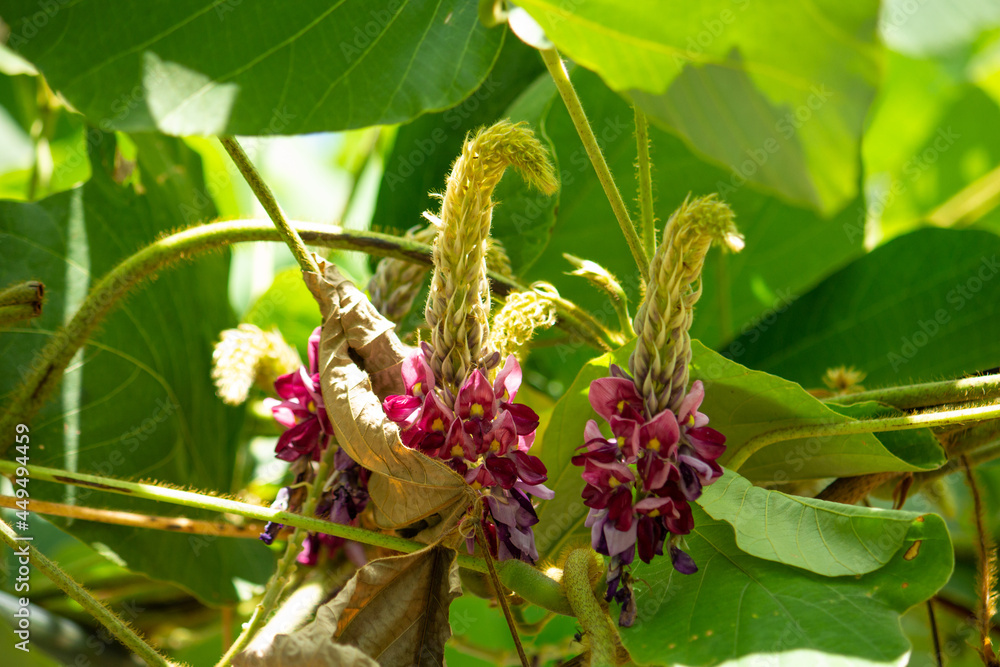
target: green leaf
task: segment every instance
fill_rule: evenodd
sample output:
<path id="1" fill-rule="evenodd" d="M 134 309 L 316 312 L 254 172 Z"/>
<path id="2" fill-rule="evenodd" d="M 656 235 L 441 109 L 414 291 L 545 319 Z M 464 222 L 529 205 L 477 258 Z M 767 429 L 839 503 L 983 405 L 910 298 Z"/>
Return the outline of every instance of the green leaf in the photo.
<path id="1" fill-rule="evenodd" d="M 920 515 L 912 512 L 900 512 L 852 506 L 786 494 L 757 487 L 733 471 L 726 470 L 722 478 L 706 488 L 697 502 L 708 515 L 733 526 L 737 545 L 741 551 L 756 557 L 785 564 L 827 576 L 868 573 L 878 569 L 890 561 L 903 543 L 911 523 Z"/>
<path id="2" fill-rule="evenodd" d="M 937 451 L 940 447 L 939 442 L 929 428 L 909 429 L 901 431 L 891 431 L 881 432 L 877 434 L 878 439 L 891 451 L 901 458 L 908 460 L 916 460 L 921 458 L 921 452 Z M 903 416 L 907 413 L 894 407 L 872 401 L 866 401 L 849 405 L 841 405 L 834 403 L 826 403 L 827 406 L 838 413 L 854 419 L 877 419 Z"/>
<path id="3" fill-rule="evenodd" d="M 953 0 L 947 3 L 930 3 L 917 7 L 906 0 L 885 0 L 882 5 L 882 13 L 880 21 L 880 30 L 887 45 L 898 52 L 913 55 L 939 54 L 944 58 L 953 57 L 960 47 L 968 45 L 982 32 L 1000 26 L 1000 6 L 990 0 Z"/>
<path id="4" fill-rule="evenodd" d="M 735 341 L 742 344 L 741 362 L 754 368 L 774 373 L 809 386 L 817 386 L 828 367 L 851 365 L 867 373 L 866 386 L 873 387 L 953 377 L 995 366 L 995 332 L 1000 324 L 1000 262 L 1000 239 L 993 233 L 974 230 L 925 229 L 897 238 L 833 275 L 796 302 L 766 330 L 754 332 L 754 339 L 744 336 Z"/>
<path id="5" fill-rule="evenodd" d="M 851 421 L 850 417 L 837 413 L 792 382 L 741 367 L 693 340 L 692 379 L 702 379 L 707 392 L 701 410 L 711 418 L 710 425 L 727 436 L 727 451 L 719 460 L 723 464 L 751 437 L 802 422 L 831 423 Z M 549 424 L 539 438 L 540 456 L 550 474 L 547 485 L 555 491 L 555 498 L 538 507 L 539 524 L 534 530 L 540 555 L 553 558 L 566 548 L 588 543 L 589 530 L 583 527 L 587 511 L 580 496 L 584 486 L 580 469 L 569 462 L 582 442 L 586 420 L 598 418 L 587 399 L 590 382 L 608 375 L 609 364 L 614 363 L 626 369 L 635 341 L 588 362 L 553 410 Z M 740 468 L 740 474 L 753 481 L 769 482 L 856 475 L 885 470 L 911 471 L 937 468 L 946 461 L 940 445 L 920 439 L 891 450 L 872 434 L 781 441 L 759 450 Z"/>
<path id="6" fill-rule="evenodd" d="M 864 204 L 859 199 L 832 220 L 824 219 L 807 209 L 787 204 L 748 185 L 734 190 L 729 187 L 729 174 L 699 158 L 674 136 L 654 127 L 650 129 L 652 147 L 653 175 L 659 231 L 675 207 L 690 193 L 696 196 L 720 191 L 736 213 L 737 224 L 747 241 L 743 251 L 732 256 L 710 251 L 703 276 L 704 288 L 692 334 L 711 348 L 730 340 L 736 332 L 766 328 L 770 320 L 819 280 L 863 252 L 863 232 L 847 235 L 843 228 L 856 226 L 865 216 Z M 553 99 L 547 106 L 540 106 L 538 115 L 525 117 L 552 142 L 560 171 L 561 187 L 555 224 L 547 247 L 525 275 L 527 281 L 546 280 L 555 285 L 563 296 L 587 309 L 611 326 L 617 326 L 617 319 L 605 296 L 578 277 L 565 275 L 572 268 L 561 255 L 565 252 L 600 263 L 618 277 L 629 295 L 633 314 L 639 298 L 639 278 L 634 261 L 619 230 L 612 211 L 565 108 L 550 82 L 544 79 L 535 85 Z M 578 67 L 571 75 L 612 171 L 627 201 L 634 195 L 636 146 L 633 134 L 633 112 L 622 99 L 607 88 L 596 75 Z M 569 386 L 575 372 L 593 355 L 593 351 L 568 342 L 545 348 L 537 348 L 529 361 L 543 376 Z"/>
<path id="7" fill-rule="evenodd" d="M 34 464 L 129 478 L 143 477 L 220 492 L 232 492 L 242 411 L 222 405 L 210 380 L 212 346 L 220 330 L 236 325 L 227 300 L 228 252 L 168 270 L 111 313 L 69 369 L 52 401 L 33 419 L 31 460 Z M 116 183 L 110 175 L 116 152 L 112 135 L 90 133 L 95 172 L 88 184 L 32 204 L 0 202 L 0 285 L 31 278 L 43 280 L 47 298 L 42 317 L 0 336 L 0 396 L 9 395 L 29 371 L 34 354 L 76 310 L 91 285 L 129 255 L 167 231 L 184 226 L 183 206 L 194 206 L 194 193 L 202 186 L 200 163 L 177 139 L 137 138 L 138 146 L 159 146 L 139 153 L 139 166 L 144 196 Z M 119 563 L 160 580 L 175 582 L 208 603 L 220 604 L 238 601 L 237 582 L 264 583 L 274 562 L 265 545 L 252 540 L 176 534 L 61 519 L 57 525 Z M 63 485 L 33 485 L 32 498 L 164 515 L 160 504 Z M 215 514 L 191 512 L 189 516 L 215 518 Z"/>
<path id="8" fill-rule="evenodd" d="M 727 451 L 719 460 L 723 465 L 751 438 L 792 425 L 805 423 L 826 424 L 854 421 L 818 400 L 794 382 L 737 364 L 706 348 L 699 341 L 692 341 L 693 354 L 691 376 L 704 382 L 706 394 L 701 410 L 711 418 L 711 426 L 727 436 Z M 754 454 L 740 467 L 739 472 L 750 480 L 764 482 L 784 482 L 789 480 L 852 476 L 881 471 L 915 471 L 936 469 L 945 463 L 946 457 L 937 441 L 920 436 L 911 439 L 891 437 L 884 440 L 872 433 L 842 436 L 825 436 L 783 441 L 766 446 Z"/>
<path id="9" fill-rule="evenodd" d="M 637 622 L 630 628 L 621 630 L 622 640 L 638 664 L 662 664 L 665 660 L 691 666 L 712 664 L 753 655 L 760 661 L 782 660 L 776 664 L 810 664 L 791 661 L 821 653 L 860 659 L 857 663 L 841 658 L 833 664 L 904 663 L 910 645 L 901 631 L 899 618 L 906 610 L 932 596 L 947 582 L 953 567 L 952 548 L 944 522 L 938 515 L 928 514 L 911 521 L 901 547 L 886 566 L 862 576 L 826 577 L 742 553 L 734 540 L 732 526 L 712 519 L 695 506 L 695 529 L 687 538 L 687 550 L 700 568 L 693 576 L 676 573 L 668 558 L 658 557 L 648 565 L 636 563 L 633 570 L 636 581 Z"/>
<path id="10" fill-rule="evenodd" d="M 193 0 L 148 4 L 139 12 L 125 2 L 59 4 L 39 27 L 37 3 L 17 0 L 5 8 L 4 17 L 11 30 L 8 45 L 37 65 L 51 85 L 103 130 L 158 130 L 170 134 L 286 134 L 345 129 L 402 122 L 427 112 L 453 106 L 479 86 L 496 57 L 506 33 L 503 29 L 488 30 L 478 22 L 476 4 L 452 0 L 433 3 L 394 0 L 376 5 L 358 0 L 333 3 L 317 0 L 274 6 Z"/>
<path id="11" fill-rule="evenodd" d="M 886 94 L 891 94 L 901 87 L 899 102 L 885 104 L 875 116 L 866 140 L 866 163 L 870 176 L 873 210 L 877 214 L 882 235 L 891 237 L 910 230 L 927 220 L 942 227 L 975 222 L 993 207 L 981 205 L 985 194 L 995 188 L 988 176 L 1000 160 L 1000 132 L 994 130 L 1000 123 L 1000 106 L 981 89 L 971 84 L 947 86 L 942 80 L 944 66 L 925 63 L 897 62 L 895 67 L 904 71 L 898 76 L 913 86 L 914 80 L 929 81 L 920 90 L 920 99 L 914 99 L 902 82 Z M 927 87 L 936 92 L 930 101 L 925 102 L 930 96 Z M 913 106 L 929 108 L 913 112 Z M 978 179 L 986 181 L 977 187 Z M 923 72 L 926 78 L 916 79 Z"/>
<path id="12" fill-rule="evenodd" d="M 765 3 L 712 1 L 699 3 L 642 1 L 625 4 L 608 0 L 569 5 L 552 0 L 518 0 L 567 56 L 601 75 L 612 89 L 627 93 L 651 115 L 682 136 L 695 149 L 730 168 L 735 186 L 747 179 L 768 187 L 794 202 L 808 204 L 828 214 L 840 209 L 857 195 L 859 145 L 865 117 L 880 76 L 880 53 L 876 35 L 879 4 L 873 0 L 848 4 L 831 0 L 821 0 L 805 5 L 794 0 Z"/>

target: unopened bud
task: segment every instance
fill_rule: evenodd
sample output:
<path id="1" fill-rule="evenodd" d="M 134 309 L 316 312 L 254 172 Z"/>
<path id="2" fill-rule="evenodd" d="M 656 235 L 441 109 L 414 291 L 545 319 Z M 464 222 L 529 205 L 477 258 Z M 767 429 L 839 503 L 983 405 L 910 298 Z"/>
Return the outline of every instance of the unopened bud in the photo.
<path id="1" fill-rule="evenodd" d="M 667 409 L 677 411 L 687 391 L 691 356 L 690 329 L 693 317 L 693 309 L 701 294 L 701 276 L 706 255 L 713 241 L 735 251 L 743 247 L 743 238 L 737 231 L 732 210 L 714 195 L 685 200 L 667 222 L 662 242 L 657 248 L 650 266 L 650 279 L 646 293 L 633 322 L 638 339 L 630 364 L 637 388 L 650 414 L 656 414 Z"/>
<path id="2" fill-rule="evenodd" d="M 465 142 L 462 153 L 453 166 L 442 202 L 439 232 L 435 241 L 433 256 L 434 270 L 425 315 L 430 328 L 433 353 L 428 360 L 433 371 L 445 388 L 455 392 L 488 350 L 484 349 L 489 336 L 490 289 L 487 274 L 486 258 L 493 208 L 492 194 L 508 165 L 518 169 L 525 181 L 546 193 L 552 193 L 558 184 L 546 150 L 526 125 L 501 121 L 492 126 L 481 130 Z"/>
<path id="3" fill-rule="evenodd" d="M 559 295 L 553 286 L 547 283 L 534 283 L 531 291 L 514 292 L 508 295 L 503 306 L 494 317 L 490 343 L 499 353 L 499 358 L 504 359 L 511 354 L 521 361 L 526 357 L 528 343 L 537 331 L 550 327 L 556 322 L 557 314 L 554 301 Z"/>
<path id="4" fill-rule="evenodd" d="M 263 331 L 255 325 L 244 323 L 237 328 L 223 331 L 213 353 L 213 364 L 212 377 L 215 382 L 218 396 L 227 404 L 238 405 L 246 401 L 252 385 L 269 391 L 279 376 L 293 371 L 301 365 L 297 352 L 286 343 L 279 333 Z"/>
<path id="5" fill-rule="evenodd" d="M 44 285 L 38 281 L 25 281 L 8 287 L 0 293 L 0 326 L 6 326 L 17 322 L 41 316 L 44 299 Z"/>

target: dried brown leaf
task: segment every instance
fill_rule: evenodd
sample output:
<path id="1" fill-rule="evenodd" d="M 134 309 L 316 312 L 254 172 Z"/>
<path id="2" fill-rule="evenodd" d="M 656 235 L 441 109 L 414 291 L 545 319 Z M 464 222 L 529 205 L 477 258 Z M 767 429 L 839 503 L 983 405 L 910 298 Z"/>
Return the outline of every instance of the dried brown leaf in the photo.
<path id="1" fill-rule="evenodd" d="M 429 528 L 419 535 L 423 540 L 432 541 L 453 528 L 464 511 L 474 500 L 471 490 L 462 477 L 442 462 L 405 447 L 400 440 L 398 428 L 386 418 L 381 406 L 380 396 L 403 392 L 398 366 L 407 350 L 393 333 L 393 324 L 380 315 L 364 295 L 330 263 L 319 260 L 324 276 L 305 272 L 305 279 L 319 304 L 324 319 L 319 351 L 319 365 L 324 401 L 339 443 L 352 458 L 373 472 L 369 485 L 376 521 L 385 528 L 398 528 L 425 521 Z M 380 394 L 373 391 L 372 382 L 378 383 Z M 352 359 L 352 355 L 363 364 L 363 369 Z"/>
<path id="2" fill-rule="evenodd" d="M 332 636 L 326 636 L 326 631 L 317 628 L 309 634 L 305 633 L 314 627 L 311 625 L 292 635 L 277 635 L 273 643 L 267 649 L 255 652 L 245 652 L 235 657 L 231 663 L 236 667 L 384 667 L 355 647 L 340 645 L 335 642 Z"/>
<path id="3" fill-rule="evenodd" d="M 411 554 L 375 560 L 360 569 L 333 600 L 320 607 L 313 622 L 290 635 L 277 635 L 271 645 L 254 653 L 246 652 L 233 661 L 237 667 L 281 667 L 293 665 L 324 667 L 337 665 L 367 667 L 377 664 L 382 667 L 439 666 L 444 664 L 444 646 L 451 634 L 448 618 L 449 603 L 462 594 L 455 551 L 441 546 L 433 546 Z"/>

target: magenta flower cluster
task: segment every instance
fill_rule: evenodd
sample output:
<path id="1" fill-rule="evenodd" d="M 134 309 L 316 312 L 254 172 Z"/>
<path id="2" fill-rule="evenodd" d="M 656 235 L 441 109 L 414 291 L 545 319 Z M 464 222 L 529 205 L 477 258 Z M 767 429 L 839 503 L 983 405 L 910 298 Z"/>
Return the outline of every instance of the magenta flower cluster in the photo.
<path id="1" fill-rule="evenodd" d="M 279 436 L 275 456 L 283 461 L 303 463 L 319 460 L 333 438 L 334 432 L 323 401 L 318 368 L 318 352 L 321 330 L 318 326 L 309 338 L 308 345 L 309 366 L 279 377 L 275 382 L 275 389 L 280 399 L 265 399 L 265 406 L 270 408 L 276 421 L 287 429 Z M 315 516 L 344 525 L 356 525 L 358 516 L 365 508 L 369 499 L 367 487 L 370 472 L 358 464 L 341 448 L 334 455 L 334 469 L 315 510 Z M 317 533 L 308 533 L 298 558 L 299 563 L 310 565 L 316 564 L 322 547 L 326 546 L 332 552 L 341 546 L 352 561 L 361 566 L 365 560 L 362 546 L 339 537 Z M 273 507 L 295 510 L 295 496 L 289 487 L 283 487 L 279 492 Z M 271 545 L 284 525 L 269 521 L 259 539 Z M 303 465 L 295 483 L 306 481 L 307 473 Z"/>
<path id="2" fill-rule="evenodd" d="M 723 474 L 716 460 L 725 450 L 725 436 L 707 426 L 709 418 L 698 410 L 704 398 L 703 383 L 695 381 L 676 414 L 668 410 L 652 415 L 648 413 L 631 377 L 617 366 L 611 366 L 611 376 L 592 381 L 588 397 L 593 408 L 608 424 L 613 437 L 606 438 L 595 420 L 590 420 L 585 429 L 584 452 L 572 458 L 573 464 L 584 467 L 584 504 L 591 508 L 585 524 L 591 528 L 592 547 L 610 558 L 607 599 L 617 598 L 623 609 L 623 625 L 628 625 L 631 590 L 622 580 L 623 567 L 632 563 L 637 552 L 641 560 L 647 563 L 667 549 L 675 569 L 687 575 L 698 570 L 692 558 L 677 546 L 680 536 L 688 534 L 694 526 L 689 502 L 701 496 L 702 489 Z"/>
<path id="3" fill-rule="evenodd" d="M 500 560 L 515 558 L 534 563 L 538 558 L 532 526 L 539 522 L 530 497 L 549 499 L 555 494 L 545 486 L 547 471 L 541 460 L 529 453 L 539 421 L 536 413 L 527 406 L 513 402 L 522 381 L 521 369 L 513 355 L 508 357 L 492 383 L 481 369 L 472 370 L 454 397 L 441 387 L 427 361 L 426 351 L 419 347 L 403 362 L 402 372 L 406 395 L 388 396 L 383 405 L 386 415 L 400 427 L 400 436 L 405 445 L 444 461 L 485 497 L 484 523 L 491 548 Z"/>

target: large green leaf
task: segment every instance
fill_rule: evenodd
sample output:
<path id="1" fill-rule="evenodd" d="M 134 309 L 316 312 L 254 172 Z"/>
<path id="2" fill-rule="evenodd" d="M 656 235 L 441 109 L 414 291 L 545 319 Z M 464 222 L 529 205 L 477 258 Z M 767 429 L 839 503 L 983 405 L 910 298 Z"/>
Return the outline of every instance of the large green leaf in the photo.
<path id="1" fill-rule="evenodd" d="M 633 569 L 636 581 L 637 621 L 631 628 L 621 630 L 622 641 L 639 664 L 714 665 L 749 655 L 770 664 L 825 664 L 820 657 L 816 663 L 795 662 L 790 658 L 815 659 L 817 653 L 857 658 L 867 662 L 904 664 L 909 645 L 900 628 L 900 614 L 930 597 L 947 582 L 953 567 L 952 547 L 942 518 L 930 513 L 912 521 L 900 548 L 885 567 L 861 576 L 826 577 L 742 553 L 733 538 L 732 526 L 712 519 L 695 506 L 695 529 L 687 539 L 687 549 L 700 569 L 693 575 L 678 574 L 667 558 L 656 558 L 648 565 L 637 563 Z M 839 657 L 832 665 L 858 664 Z M 760 664 L 751 658 L 746 664 Z"/>
<path id="2" fill-rule="evenodd" d="M 874 218 L 878 221 L 882 236 L 891 237 L 910 230 L 926 220 L 945 226 L 976 221 L 982 214 L 982 201 L 993 186 L 972 189 L 967 197 L 959 194 L 968 187 L 991 172 L 1000 161 L 1000 112 L 997 102 L 973 84 L 949 85 L 943 80 L 942 65 L 894 58 L 895 68 L 905 70 L 898 77 L 908 82 L 910 90 L 901 82 L 888 92 L 887 96 L 900 89 L 901 102 L 883 102 L 868 133 L 865 150 Z M 908 95 L 917 73 L 926 73 L 919 102 Z M 936 93 L 926 104 L 922 101 L 929 96 L 926 88 L 933 88 Z M 928 107 L 913 113 L 913 106 Z"/>
<path id="3" fill-rule="evenodd" d="M 880 75 L 880 55 L 875 33 L 879 6 L 874 0 L 850 3 L 822 0 L 805 4 L 792 0 L 762 3 L 715 0 L 701 3 L 640 1 L 625 4 L 604 0 L 569 5 L 553 0 L 518 0 L 566 55 L 599 74 L 615 90 L 629 93 L 644 109 L 685 138 L 694 148 L 731 168 L 724 181 L 740 185 L 746 178 L 830 214 L 852 200 L 857 192 L 859 146 L 865 115 Z"/>
<path id="4" fill-rule="evenodd" d="M 943 58 L 954 57 L 961 48 L 974 41 L 978 34 L 1000 26 L 1000 6 L 991 0 L 952 0 L 948 2 L 912 4 L 904 0 L 883 0 L 879 28 L 887 45 L 898 52 L 913 55 L 940 54 Z"/>
<path id="5" fill-rule="evenodd" d="M 726 435 L 728 450 L 719 461 L 723 464 L 751 437 L 798 423 L 833 423 L 853 421 L 817 400 L 793 382 L 745 368 L 693 341 L 692 379 L 702 379 L 707 391 L 701 410 L 711 418 L 711 425 Z M 569 462 L 582 442 L 586 421 L 597 417 L 588 400 L 589 384 L 595 379 L 607 376 L 610 362 L 627 369 L 634 342 L 588 362 L 555 407 L 549 423 L 539 440 L 541 457 L 549 472 L 549 485 L 555 492 L 555 498 L 539 506 L 540 524 L 534 529 L 540 555 L 553 557 L 568 546 L 587 542 L 589 531 L 583 525 L 587 512 L 580 495 L 584 486 L 580 469 Z M 761 449 L 740 467 L 740 474 L 754 481 L 768 482 L 856 475 L 885 470 L 913 471 L 937 468 L 945 462 L 944 452 L 936 442 L 921 438 L 901 443 L 890 439 L 885 445 L 873 434 L 782 441 Z M 799 528 L 785 524 L 773 530 L 794 534 Z M 873 565 L 869 560 L 850 567 L 862 570 Z M 827 559 L 815 567 L 835 568 Z M 787 550 L 781 550 L 781 560 L 792 560 Z M 796 523 L 804 513 L 796 515 L 786 514 Z M 839 529 L 854 529 L 850 522 Z M 739 514 L 734 508 L 726 516 Z"/>
<path id="6" fill-rule="evenodd" d="M 16 0 L 5 5 L 2 16 L 11 29 L 8 44 L 37 65 L 54 88 L 103 129 L 158 130 L 171 134 L 284 134 L 344 129 L 401 122 L 458 103 L 481 83 L 499 51 L 505 30 L 487 30 L 478 20 L 476 4 L 458 0 L 365 2 L 311 0 L 279 5 L 191 0 L 145 2 L 140 11 L 126 1 L 53 3 L 49 10 L 27 0 Z"/>
<path id="7" fill-rule="evenodd" d="M 721 190 L 736 214 L 737 223 L 747 242 L 741 253 L 723 256 L 718 250 L 710 252 L 704 273 L 704 288 L 692 333 L 711 348 L 727 341 L 738 331 L 765 328 L 773 315 L 782 312 L 802 292 L 862 252 L 863 234 L 846 235 L 843 228 L 865 218 L 864 205 L 859 199 L 832 220 L 825 220 L 808 210 L 783 202 L 748 185 L 727 192 L 728 174 L 697 157 L 678 138 L 651 127 L 654 187 L 659 228 L 688 194 L 704 195 Z M 553 144 L 560 168 L 561 190 L 555 224 L 546 250 L 526 274 L 526 279 L 551 281 L 563 296 L 585 307 L 614 327 L 618 322 L 605 297 L 580 278 L 564 274 L 572 268 L 561 256 L 565 252 L 601 263 L 621 280 L 632 301 L 633 312 L 639 296 L 639 275 L 607 200 L 565 108 L 549 81 L 537 84 L 556 100 L 531 119 Z M 592 73 L 578 67 L 571 75 L 615 177 L 628 201 L 634 191 L 636 149 L 631 108 Z M 571 343 L 537 350 L 529 361 L 543 375 L 569 385 L 575 372 L 594 352 Z"/>
<path id="8" fill-rule="evenodd" d="M 772 375 L 749 369 L 709 350 L 697 341 L 693 341 L 692 379 L 702 379 L 707 391 L 701 410 L 712 418 L 712 426 L 727 436 L 727 452 L 719 459 L 724 465 L 741 446 L 753 437 L 796 424 L 828 424 L 849 422 L 854 419 L 822 403 L 794 382 Z M 924 431 L 916 438 L 887 437 L 883 439 L 873 434 L 861 434 L 845 436 L 823 436 L 783 441 L 766 446 L 754 454 L 740 467 L 739 472 L 751 480 L 765 482 L 784 482 L 789 480 L 852 476 L 881 471 L 915 471 L 936 469 L 945 463 L 946 457 L 940 445 Z"/>
<path id="9" fill-rule="evenodd" d="M 237 441 L 243 411 L 224 406 L 215 395 L 210 378 L 212 345 L 220 330 L 236 324 L 227 300 L 228 254 L 203 258 L 191 265 L 170 269 L 110 314 L 97 334 L 74 361 L 52 401 L 32 420 L 32 463 L 122 477 L 143 477 L 222 492 L 233 491 Z M 88 138 L 94 149 L 94 177 L 85 185 L 32 204 L 0 202 L 0 284 L 33 278 L 44 281 L 47 298 L 42 318 L 4 332 L 0 340 L 0 396 L 9 394 L 29 371 L 33 355 L 75 311 L 90 287 L 120 261 L 166 231 L 185 225 L 184 207 L 208 215 L 210 207 L 195 196 L 202 186 L 200 163 L 178 140 L 138 137 L 140 170 L 145 196 L 111 179 L 115 150 L 113 136 L 92 132 Z M 211 604 L 237 601 L 237 581 L 264 583 L 274 560 L 265 546 L 253 540 L 180 535 L 115 526 L 62 521 L 62 528 L 124 565 L 155 578 L 178 583 Z M 35 498 L 162 514 L 171 512 L 158 504 L 61 485 L 35 485 L 31 491 Z"/>
<path id="10" fill-rule="evenodd" d="M 1000 238 L 986 231 L 925 229 L 897 238 L 839 271 L 796 302 L 767 329 L 736 339 L 744 353 L 739 360 L 751 367 L 776 374 L 815 387 L 827 368 L 850 364 L 868 373 L 866 384 L 871 387 L 952 377 L 996 366 L 995 332 L 1000 324 Z"/>
<path id="11" fill-rule="evenodd" d="M 911 524 L 919 515 L 912 512 L 900 512 L 852 506 L 786 494 L 757 487 L 736 473 L 726 469 L 724 476 L 706 488 L 697 502 L 710 517 L 733 525 L 737 546 L 745 553 L 767 560 L 775 561 L 827 576 L 868 573 L 886 565 L 902 544 Z"/>

